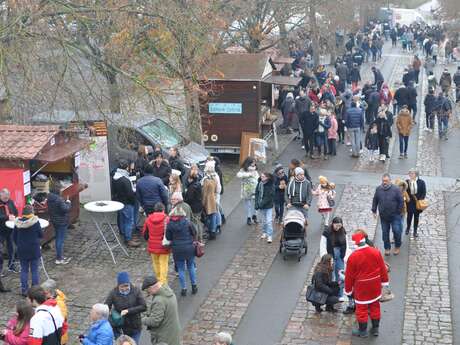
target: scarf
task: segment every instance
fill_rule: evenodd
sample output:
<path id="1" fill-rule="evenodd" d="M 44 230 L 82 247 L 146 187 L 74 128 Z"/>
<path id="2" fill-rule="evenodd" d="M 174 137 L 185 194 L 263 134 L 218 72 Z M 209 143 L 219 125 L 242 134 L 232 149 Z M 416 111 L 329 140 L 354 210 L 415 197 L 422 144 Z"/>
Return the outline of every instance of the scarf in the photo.
<path id="1" fill-rule="evenodd" d="M 411 178 L 410 183 L 410 190 L 412 195 L 416 195 L 417 193 L 417 179 L 413 180 Z"/>

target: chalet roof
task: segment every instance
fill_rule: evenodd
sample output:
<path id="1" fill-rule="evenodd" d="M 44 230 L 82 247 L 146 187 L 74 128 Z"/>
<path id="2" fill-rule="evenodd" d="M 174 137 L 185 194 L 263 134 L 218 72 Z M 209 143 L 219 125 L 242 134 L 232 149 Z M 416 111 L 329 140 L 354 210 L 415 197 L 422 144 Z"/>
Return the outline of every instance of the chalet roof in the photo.
<path id="1" fill-rule="evenodd" d="M 59 126 L 42 126 L 20 125 L 11 125 L 5 124 L 0 126 L 0 159 L 19 160 L 30 160 L 35 158 L 40 152 L 59 131 Z"/>
<path id="2" fill-rule="evenodd" d="M 218 54 L 206 68 L 203 74 L 203 78 L 209 80 L 222 80 L 245 81 L 260 81 L 273 71 L 269 62 L 269 57 L 264 54 Z"/>

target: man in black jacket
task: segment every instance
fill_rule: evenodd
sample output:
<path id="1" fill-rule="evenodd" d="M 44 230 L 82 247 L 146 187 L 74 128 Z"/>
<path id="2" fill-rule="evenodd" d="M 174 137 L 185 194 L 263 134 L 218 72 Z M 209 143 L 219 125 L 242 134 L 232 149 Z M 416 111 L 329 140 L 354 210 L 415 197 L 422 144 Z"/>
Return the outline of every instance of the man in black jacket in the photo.
<path id="1" fill-rule="evenodd" d="M 181 172 L 180 176 L 183 183 L 184 182 L 187 170 L 184 165 L 182 161 L 178 150 L 176 147 L 173 147 L 169 149 L 169 159 L 168 157 L 170 167 Z"/>
<path id="2" fill-rule="evenodd" d="M 318 127 L 319 123 L 319 117 L 317 113 L 314 105 L 310 105 L 309 111 L 302 113 L 299 117 L 299 121 L 301 125 L 303 134 L 304 145 L 306 156 L 310 155 L 311 158 L 313 158 L 314 148 L 314 136 L 315 132 Z"/>
<path id="3" fill-rule="evenodd" d="M 117 212 L 117 221 L 120 232 L 121 233 L 126 244 L 130 247 L 138 247 L 140 243 L 132 239 L 132 233 L 135 226 L 135 207 L 136 199 L 132 184 L 129 175 L 128 169 L 129 163 L 125 160 L 121 160 L 119 163 L 119 167 L 116 171 L 113 177 L 113 199 L 124 204 L 124 208 Z"/>
<path id="4" fill-rule="evenodd" d="M 429 87 L 428 94 L 425 96 L 424 103 L 426 115 L 426 130 L 430 132 L 434 129 L 434 120 L 435 116 L 434 111 L 436 107 L 437 99 L 434 93 L 434 89 Z"/>
<path id="5" fill-rule="evenodd" d="M 163 156 L 161 152 L 156 152 L 154 156 L 154 161 L 152 162 L 153 170 L 153 176 L 155 176 L 161 179 L 163 183 L 166 187 L 169 185 L 169 180 L 171 173 L 171 168 L 169 164 L 163 157 Z"/>
<path id="6" fill-rule="evenodd" d="M 397 108 L 395 112 L 394 111 L 395 114 L 399 113 L 399 110 L 405 105 L 409 106 L 409 92 L 407 88 L 404 85 L 402 86 L 396 90 L 394 97 L 395 102 L 396 100 Z"/>
<path id="7" fill-rule="evenodd" d="M 374 77 L 374 85 L 376 85 L 377 89 L 377 91 L 380 91 L 382 86 L 384 82 L 384 78 L 380 70 L 374 66 L 371 69 L 373 73 Z"/>
<path id="8" fill-rule="evenodd" d="M 145 312 L 147 309 L 146 303 L 139 288 L 130 282 L 130 278 L 128 272 L 119 272 L 117 275 L 117 285 L 110 293 L 105 302 L 111 310 L 111 316 L 109 320 L 111 322 L 116 338 L 121 334 L 126 334 L 135 340 L 137 345 L 139 344 L 142 328 L 141 313 Z M 116 318 L 112 317 L 115 313 L 122 317 L 123 322 L 121 326 L 115 324 Z"/>
<path id="9" fill-rule="evenodd" d="M 8 189 L 5 188 L 0 191 L 0 275 L 3 269 L 3 242 L 6 242 L 6 245 L 8 253 L 8 271 L 17 273 L 19 272 L 16 268 L 14 262 L 14 247 L 12 235 L 13 229 L 6 226 L 6 222 L 10 220 L 14 220 L 17 215 L 18 217 L 18 211 L 14 203 L 10 198 L 10 193 Z M 0 283 L 0 293 L 2 289 L 2 287 Z"/>
<path id="10" fill-rule="evenodd" d="M 63 251 L 65 238 L 70 221 L 69 220 L 70 211 L 72 206 L 69 199 L 64 200 L 60 195 L 61 193 L 61 184 L 56 182 L 51 185 L 50 192 L 47 197 L 48 212 L 50 218 L 50 222 L 53 226 L 55 231 L 55 238 L 56 256 L 55 265 L 65 265 L 69 263 L 71 259 L 64 257 Z"/>
<path id="11" fill-rule="evenodd" d="M 411 82 L 407 88 L 408 92 L 408 107 L 409 111 L 412 111 L 412 117 L 415 124 L 415 120 L 417 112 L 417 91 L 415 87 L 413 82 Z"/>
<path id="12" fill-rule="evenodd" d="M 377 217 L 377 209 L 379 213 L 382 231 L 382 238 L 384 243 L 385 253 L 386 257 L 390 255 L 391 246 L 390 239 L 390 226 L 392 230 L 395 242 L 394 255 L 398 255 L 400 251 L 402 228 L 402 221 L 403 197 L 400 188 L 397 186 L 392 184 L 390 175 L 386 173 L 382 177 L 382 183 L 376 190 L 373 198 L 372 211 L 375 218 Z"/>

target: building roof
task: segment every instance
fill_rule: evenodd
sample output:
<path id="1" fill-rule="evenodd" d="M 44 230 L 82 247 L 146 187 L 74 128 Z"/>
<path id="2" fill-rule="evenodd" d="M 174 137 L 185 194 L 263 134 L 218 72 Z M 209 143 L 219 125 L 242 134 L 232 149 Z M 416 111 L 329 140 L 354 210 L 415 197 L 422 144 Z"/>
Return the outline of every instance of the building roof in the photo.
<path id="1" fill-rule="evenodd" d="M 272 72 L 271 66 L 269 62 L 269 57 L 263 54 L 218 54 L 206 68 L 203 74 L 204 79 L 211 80 L 224 80 L 247 81 L 259 81 Z"/>
<path id="2" fill-rule="evenodd" d="M 59 131 L 59 126 L 41 126 L 19 125 L 0 125 L 0 159 L 19 160 L 30 160 L 35 158 L 40 152 Z"/>

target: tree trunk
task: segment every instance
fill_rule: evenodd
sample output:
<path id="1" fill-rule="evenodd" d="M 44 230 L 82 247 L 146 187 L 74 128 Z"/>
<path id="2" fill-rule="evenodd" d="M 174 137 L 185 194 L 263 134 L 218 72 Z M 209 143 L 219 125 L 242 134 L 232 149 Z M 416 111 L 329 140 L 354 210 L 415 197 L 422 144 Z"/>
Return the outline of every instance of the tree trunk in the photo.
<path id="1" fill-rule="evenodd" d="M 309 22 L 311 37 L 313 52 L 313 60 L 316 67 L 319 63 L 319 51 L 320 47 L 319 42 L 319 35 L 316 17 L 316 5 L 313 0 L 307 7 Z"/>
<path id="2" fill-rule="evenodd" d="M 285 18 L 276 18 L 277 24 L 278 24 L 280 40 L 279 44 L 279 48 L 281 52 L 282 55 L 288 56 L 290 54 L 289 53 L 288 32 L 286 28 L 286 23 L 284 19 Z"/>
<path id="3" fill-rule="evenodd" d="M 119 85 L 117 81 L 117 76 L 115 72 L 111 71 L 106 71 L 105 75 L 108 85 L 110 102 L 109 107 L 110 105 L 110 112 L 113 113 L 121 113 L 121 101 L 120 90 Z"/>
<path id="4" fill-rule="evenodd" d="M 197 91 L 195 90 L 195 86 L 191 78 L 183 79 L 185 100 L 187 119 L 188 132 L 190 140 L 203 145 L 202 131 L 202 127 L 200 109 L 198 95 Z"/>

